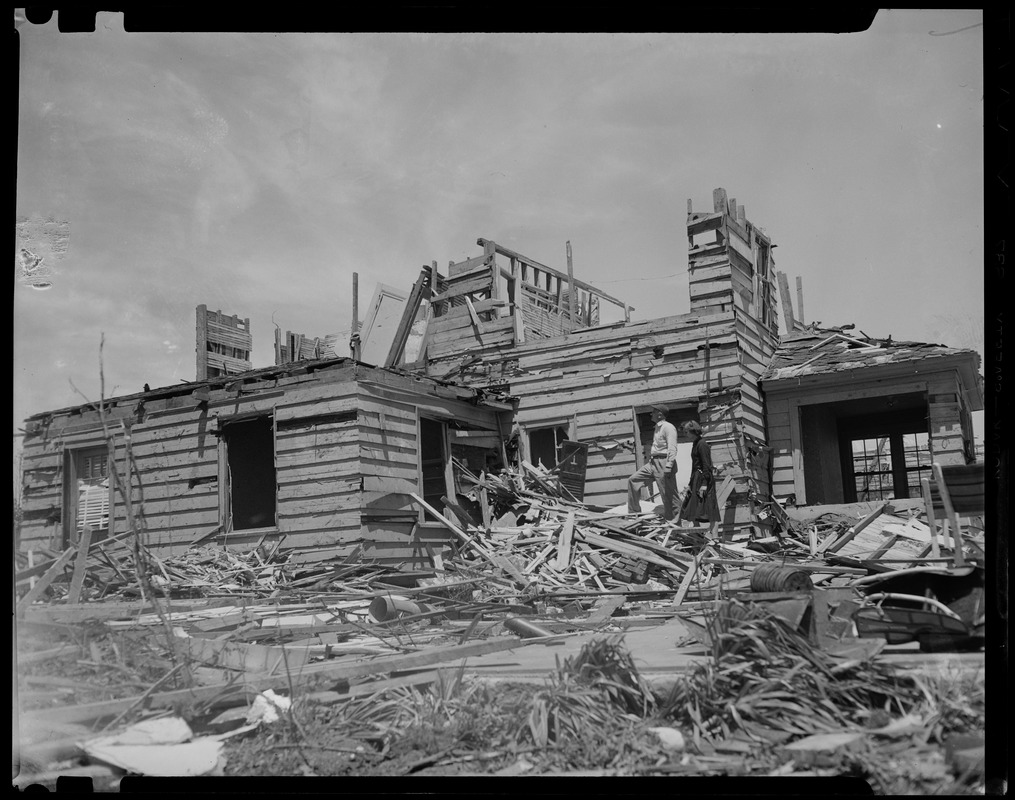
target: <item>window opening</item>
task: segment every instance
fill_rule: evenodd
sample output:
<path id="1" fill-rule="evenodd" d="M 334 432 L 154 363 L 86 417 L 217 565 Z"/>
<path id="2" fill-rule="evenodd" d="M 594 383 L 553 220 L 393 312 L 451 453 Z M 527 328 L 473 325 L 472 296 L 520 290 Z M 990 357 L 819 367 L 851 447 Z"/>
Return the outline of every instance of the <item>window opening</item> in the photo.
<path id="1" fill-rule="evenodd" d="M 229 474 L 229 513 L 231 520 L 231 530 L 245 530 L 276 526 L 277 488 L 274 455 L 274 436 L 273 419 L 269 416 L 225 424 L 223 428 Z"/>
<path id="2" fill-rule="evenodd" d="M 865 501 L 886 500 L 894 497 L 894 486 L 891 462 L 891 447 L 888 437 L 853 439 L 851 445 L 854 481 L 856 501 Z"/>
<path id="3" fill-rule="evenodd" d="M 86 525 L 93 529 L 93 542 L 108 533 L 109 523 L 109 478 L 108 449 L 103 447 L 74 451 L 70 452 L 70 478 L 74 495 L 72 514 L 65 531 L 65 543 L 78 542 Z"/>
<path id="4" fill-rule="evenodd" d="M 568 427 L 561 425 L 545 427 L 529 430 L 529 461 L 535 466 L 541 465 L 548 470 L 553 469 L 562 459 L 562 443 L 569 438 Z"/>
<path id="5" fill-rule="evenodd" d="M 930 448 L 930 435 L 926 432 L 913 432 L 854 438 L 850 441 L 852 476 L 852 483 L 855 494 L 848 502 L 862 502 L 919 497 L 922 491 L 921 479 L 932 475 L 932 458 Z"/>

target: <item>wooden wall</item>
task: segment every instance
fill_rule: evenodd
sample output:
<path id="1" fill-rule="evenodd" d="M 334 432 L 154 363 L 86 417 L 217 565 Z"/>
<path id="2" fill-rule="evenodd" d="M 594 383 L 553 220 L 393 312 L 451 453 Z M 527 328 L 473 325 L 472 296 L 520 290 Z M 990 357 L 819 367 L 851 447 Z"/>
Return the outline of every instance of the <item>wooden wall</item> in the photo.
<path id="1" fill-rule="evenodd" d="M 282 374 L 269 380 L 239 379 L 227 385 L 200 386 L 195 393 L 122 399 L 110 412 L 116 464 L 125 475 L 125 423 L 130 423 L 131 449 L 142 480 L 132 497 L 143 509 L 149 544 L 158 555 L 180 551 L 218 526 L 225 497 L 219 479 L 225 464 L 221 435 L 223 424 L 253 414 L 274 415 L 278 528 L 231 532 L 225 540 L 228 547 L 250 548 L 263 535 L 286 534 L 285 545 L 317 558 L 348 553 L 360 542 L 382 563 L 395 563 L 411 555 L 410 535 L 419 513 L 408 492 L 418 492 L 417 417 L 422 414 L 486 432 L 497 432 L 497 411 L 468 402 L 473 392 L 345 361 L 334 366 L 303 374 Z M 64 450 L 71 447 L 102 446 L 105 441 L 96 410 L 56 412 L 47 426 L 24 440 L 24 519 L 20 533 L 21 549 L 61 547 L 62 526 Z M 112 534 L 127 529 L 124 500 L 115 495 L 112 510 Z"/>
<path id="2" fill-rule="evenodd" d="M 754 330 L 738 311 L 731 310 L 709 315 L 685 315 L 584 330 L 565 336 L 527 342 L 485 357 L 482 364 L 462 372 L 475 380 L 504 385 L 520 400 L 516 422 L 526 430 L 559 423 L 567 424 L 577 439 L 590 444 L 585 500 L 592 505 L 614 506 L 626 501 L 626 479 L 640 465 L 635 417 L 652 403 L 697 408 L 716 462 L 733 475 L 746 472 L 766 486 L 765 474 L 745 460 L 740 434 L 743 427 L 762 436 L 756 378 L 761 371 L 752 353 L 739 346 L 738 330 Z M 743 410 L 747 406 L 755 416 L 742 426 Z M 770 352 L 771 342 L 758 342 L 754 349 Z M 746 387 L 747 403 L 743 402 L 745 374 L 753 385 Z"/>
<path id="3" fill-rule="evenodd" d="M 423 564 L 423 541 L 446 542 L 446 533 L 416 527 L 421 511 L 409 493 L 421 494 L 418 421 L 421 416 L 459 426 L 464 429 L 498 433 L 497 412 L 489 407 L 477 406 L 466 401 L 468 390 L 436 386 L 431 382 L 360 366 L 358 374 L 358 400 L 360 411 L 360 467 L 363 477 L 361 513 L 365 545 L 364 556 L 382 564 Z M 510 420 L 503 423 L 505 433 L 510 429 Z"/>
<path id="4" fill-rule="evenodd" d="M 956 372 L 943 372 L 929 376 L 927 382 L 928 389 L 929 419 L 932 453 L 934 460 L 941 464 L 964 464 L 968 462 L 967 455 L 973 455 L 972 439 L 973 435 L 970 414 L 963 401 L 963 391 Z"/>

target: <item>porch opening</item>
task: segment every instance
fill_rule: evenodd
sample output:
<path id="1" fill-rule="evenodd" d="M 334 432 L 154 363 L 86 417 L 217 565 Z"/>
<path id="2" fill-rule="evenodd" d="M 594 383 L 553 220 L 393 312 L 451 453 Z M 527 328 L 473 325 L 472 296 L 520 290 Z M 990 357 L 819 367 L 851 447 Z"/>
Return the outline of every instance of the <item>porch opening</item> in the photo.
<path id="1" fill-rule="evenodd" d="M 927 397 L 924 393 L 909 393 L 801 406 L 800 430 L 806 502 L 811 505 L 912 498 L 920 496 L 920 478 L 931 470 L 931 460 Z"/>
<path id="2" fill-rule="evenodd" d="M 276 526 L 277 494 L 274 448 L 274 429 L 272 416 L 262 416 L 251 419 L 229 423 L 223 425 L 223 439 L 225 443 L 228 468 L 228 513 L 231 520 L 231 530 L 244 530 Z"/>

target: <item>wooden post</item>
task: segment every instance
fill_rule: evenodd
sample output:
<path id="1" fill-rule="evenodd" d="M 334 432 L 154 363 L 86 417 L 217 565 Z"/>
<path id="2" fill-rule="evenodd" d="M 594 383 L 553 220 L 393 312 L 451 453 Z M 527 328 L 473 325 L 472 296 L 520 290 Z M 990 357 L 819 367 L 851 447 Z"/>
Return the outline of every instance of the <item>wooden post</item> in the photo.
<path id="1" fill-rule="evenodd" d="M 78 543 L 78 551 L 72 578 L 66 602 L 74 604 L 79 602 L 89 551 L 93 530 L 91 526 L 85 525 Z"/>
<path id="2" fill-rule="evenodd" d="M 940 464 L 934 461 L 932 468 L 944 508 L 946 517 L 951 527 L 951 532 L 955 566 L 960 567 L 965 565 L 962 536 L 958 520 L 958 515 L 953 508 Z"/>
<path id="3" fill-rule="evenodd" d="M 924 476 L 921 480 L 921 486 L 925 504 L 927 519 L 927 523 L 930 530 L 931 544 L 931 557 L 936 559 L 940 557 L 940 553 L 938 543 L 936 525 L 929 479 Z"/>
<path id="4" fill-rule="evenodd" d="M 798 321 L 802 324 L 804 324 L 804 308 L 803 301 L 802 278 L 797 275 L 796 280 L 797 305 Z"/>
<path id="5" fill-rule="evenodd" d="M 358 295 L 358 273 L 353 271 L 352 280 L 352 322 L 351 331 L 354 335 L 359 330 Z"/>
<path id="6" fill-rule="evenodd" d="M 358 334 L 359 328 L 358 277 L 358 273 L 353 271 L 352 280 L 352 317 L 350 343 L 351 354 L 354 361 L 359 361 L 361 353 L 361 345 Z"/>
<path id="7" fill-rule="evenodd" d="M 791 296 L 790 296 L 787 276 L 782 272 L 777 272 L 783 314 L 784 322 L 787 334 L 793 333 L 794 329 L 794 320 Z"/>
<path id="8" fill-rule="evenodd" d="M 569 333 L 574 331 L 575 305 L 575 295 L 573 277 L 572 251 L 570 241 L 566 241 L 566 251 L 568 278 L 568 297 L 569 319 L 567 329 Z"/>
<path id="9" fill-rule="evenodd" d="M 728 213 L 727 195 L 725 189 L 721 188 L 717 188 L 713 190 L 713 197 L 714 213 Z"/>
<path id="10" fill-rule="evenodd" d="M 489 241 L 484 244 L 484 256 L 490 267 L 491 284 L 490 295 L 491 299 L 499 299 L 499 277 L 496 260 L 496 246 L 494 242 Z"/>
<path id="11" fill-rule="evenodd" d="M 207 306 L 203 304 L 197 306 L 196 315 L 196 381 L 207 380 Z"/>

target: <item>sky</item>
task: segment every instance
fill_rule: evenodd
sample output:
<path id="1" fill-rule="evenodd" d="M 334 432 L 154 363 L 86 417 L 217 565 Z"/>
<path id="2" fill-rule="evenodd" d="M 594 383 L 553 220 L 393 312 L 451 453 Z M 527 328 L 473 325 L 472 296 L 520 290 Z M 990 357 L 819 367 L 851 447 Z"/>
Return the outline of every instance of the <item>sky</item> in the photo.
<path id="1" fill-rule="evenodd" d="M 99 399 L 101 340 L 106 397 L 195 379 L 195 306 L 251 319 L 254 368 L 273 365 L 274 327 L 315 336 L 350 330 L 353 272 L 359 273 L 360 318 L 378 283 L 409 290 L 423 264 L 446 264 L 482 253 L 475 240 L 484 237 L 563 271 L 571 242 L 575 276 L 634 306 L 633 320 L 688 313 L 686 207 L 711 211 L 713 188 L 722 187 L 773 240 L 775 267 L 803 284 L 805 322 L 855 326 L 868 335 L 983 350 L 983 34 L 981 10 L 880 11 L 869 30 L 850 34 L 180 34 L 125 33 L 115 14 L 105 15 L 93 34 L 69 34 L 21 20 L 14 310 L 14 429 L 32 414 Z"/>

